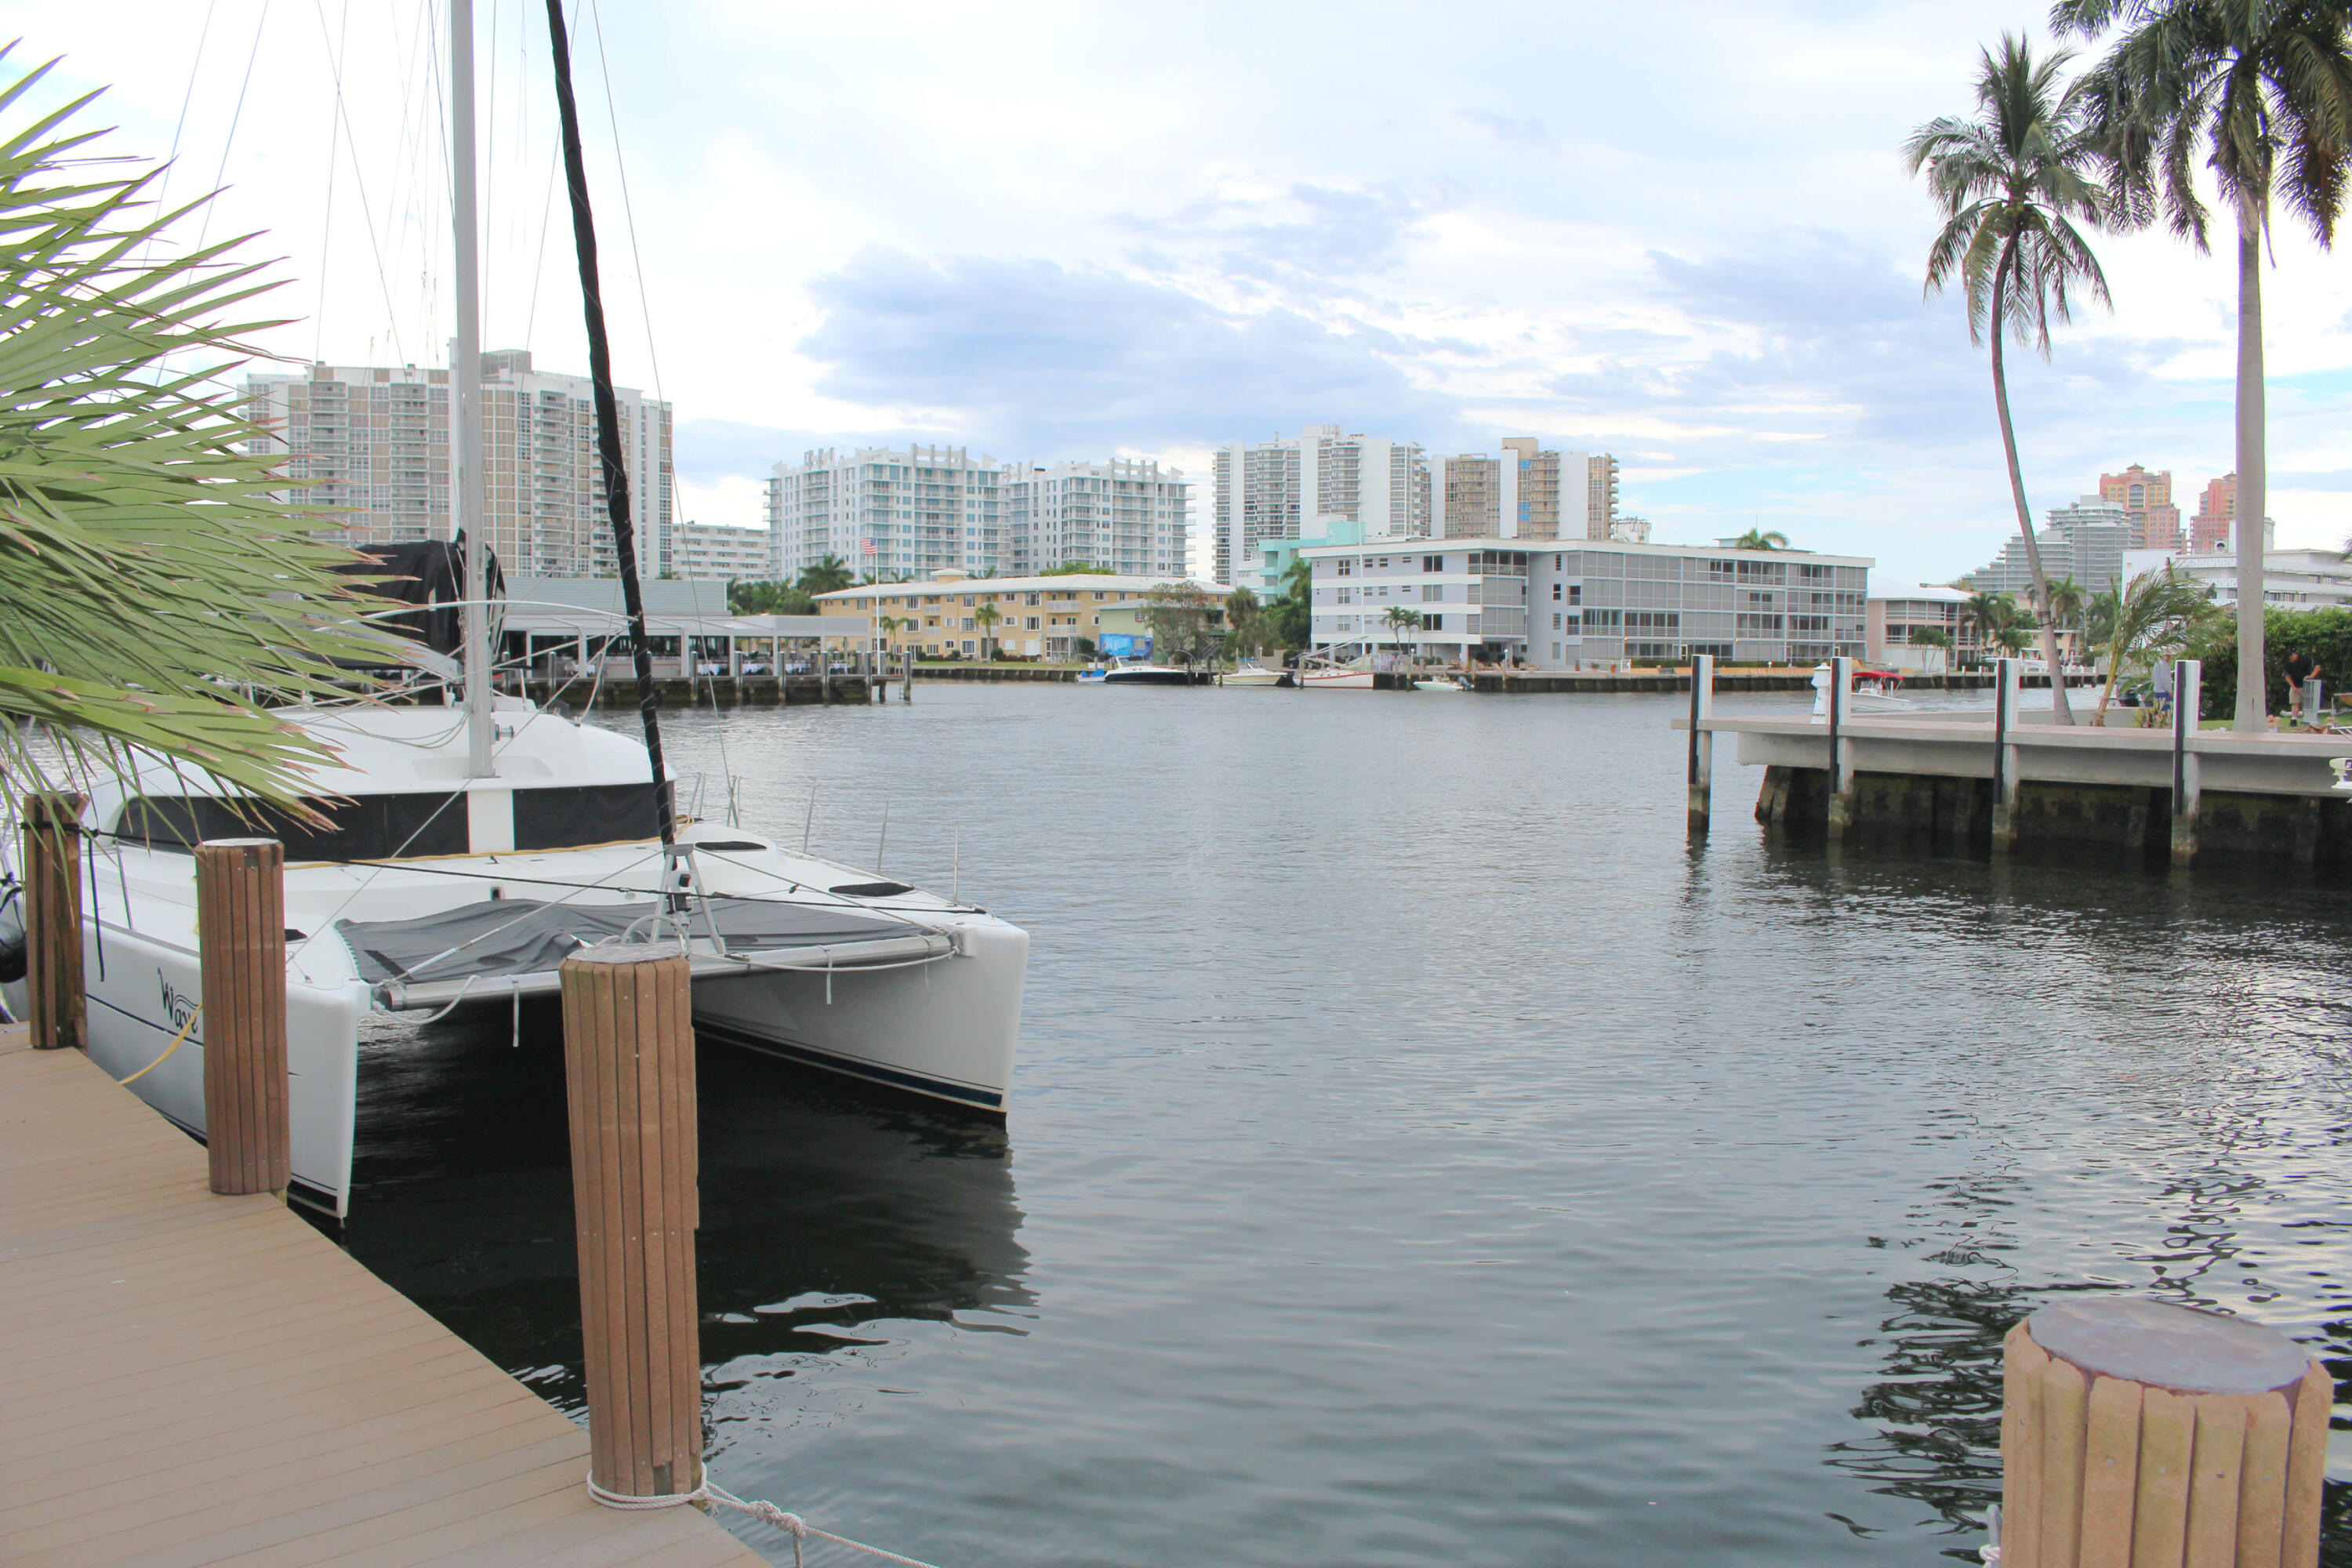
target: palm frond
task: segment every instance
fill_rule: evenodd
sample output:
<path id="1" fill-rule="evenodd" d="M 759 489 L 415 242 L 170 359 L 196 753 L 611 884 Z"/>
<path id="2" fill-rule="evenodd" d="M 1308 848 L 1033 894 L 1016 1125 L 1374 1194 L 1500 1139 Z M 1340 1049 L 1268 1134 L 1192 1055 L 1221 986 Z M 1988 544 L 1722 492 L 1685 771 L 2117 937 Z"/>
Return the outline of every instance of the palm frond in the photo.
<path id="1" fill-rule="evenodd" d="M 394 663 L 390 639 L 355 618 L 383 605 L 339 569 L 360 558 L 314 536 L 322 521 L 281 500 L 287 480 L 266 454 L 272 443 L 222 385 L 224 371 L 257 353 L 244 340 L 274 322 L 236 319 L 272 286 L 237 238 L 153 261 L 149 249 L 199 203 L 155 216 L 148 195 L 152 169 L 93 182 L 63 162 L 95 135 L 60 131 L 87 97 L 9 132 L 0 145 L 0 775 L 11 787 L 56 787 L 55 768 L 82 775 L 123 768 L 135 750 L 184 762 L 258 797 L 291 802 L 326 752 L 271 705 L 351 691 L 350 665 Z M 47 65 L 0 86 L 0 117 L 18 108 Z"/>

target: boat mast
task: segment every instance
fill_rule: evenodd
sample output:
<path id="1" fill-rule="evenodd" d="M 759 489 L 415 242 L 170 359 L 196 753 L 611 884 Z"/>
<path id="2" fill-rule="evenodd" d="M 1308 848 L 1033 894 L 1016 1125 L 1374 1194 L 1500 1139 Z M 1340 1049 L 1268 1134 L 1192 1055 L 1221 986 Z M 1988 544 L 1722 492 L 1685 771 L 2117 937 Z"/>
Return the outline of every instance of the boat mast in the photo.
<path id="1" fill-rule="evenodd" d="M 467 714 L 467 775 L 475 778 L 493 777 L 493 710 L 488 644 L 488 545 L 483 523 L 483 458 L 478 275 L 473 13 L 471 0 L 450 0 L 452 190 L 456 269 L 456 337 L 451 374 L 456 473 L 452 497 L 454 539 L 462 544 L 464 566 L 464 697 Z"/>
<path id="2" fill-rule="evenodd" d="M 675 816 L 667 797 L 665 765 L 634 531 L 629 479 L 624 454 L 601 290 L 596 243 L 587 185 L 562 0 L 547 0 L 554 76 L 588 342 L 601 471 L 632 643 L 642 728 L 647 747 L 660 838 L 667 853 L 676 846 Z"/>

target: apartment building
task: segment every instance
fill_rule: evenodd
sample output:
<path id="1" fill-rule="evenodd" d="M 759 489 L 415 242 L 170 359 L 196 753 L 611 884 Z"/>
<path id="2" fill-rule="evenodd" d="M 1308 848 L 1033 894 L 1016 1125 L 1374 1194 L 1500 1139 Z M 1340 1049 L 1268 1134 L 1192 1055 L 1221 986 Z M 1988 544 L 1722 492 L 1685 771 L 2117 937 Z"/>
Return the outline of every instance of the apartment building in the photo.
<path id="1" fill-rule="evenodd" d="M 1505 437 L 1500 455 L 1467 454 L 1447 457 L 1437 467 L 1436 509 L 1445 538 L 1507 538 L 1608 540 L 1618 537 L 1619 476 L 1617 460 L 1611 455 L 1541 448 L 1534 437 Z"/>
<path id="2" fill-rule="evenodd" d="M 334 519 L 332 536 L 350 543 L 392 542 L 449 536 L 453 468 L 447 371 L 415 367 L 349 367 L 320 363 L 299 375 L 255 375 L 247 379 L 249 407 L 273 436 L 256 448 L 283 457 L 294 502 L 326 508 Z M 509 576 L 611 576 L 618 571 L 597 450 L 593 386 L 588 378 L 535 371 L 529 352 L 511 349 L 483 353 L 484 532 Z M 641 577 L 674 572 L 672 416 L 669 405 L 621 387 L 617 398 Z"/>
<path id="3" fill-rule="evenodd" d="M 774 551 L 768 529 L 729 525 L 708 525 L 688 521 L 677 531 L 677 543 L 673 552 L 673 575 L 684 578 L 727 583 L 772 580 Z"/>
<path id="4" fill-rule="evenodd" d="M 1211 527 L 1211 574 L 1220 584 L 1247 586 L 1262 594 L 1275 587 L 1262 579 L 1264 541 L 1343 538 L 1370 541 L 1428 536 L 1435 527 L 1433 486 L 1428 459 L 1419 444 L 1343 433 L 1338 425 L 1309 425 L 1298 437 L 1226 445 L 1214 454 Z"/>
<path id="5" fill-rule="evenodd" d="M 774 578 L 786 581 L 831 555 L 860 574 L 908 579 L 952 570 L 976 574 L 996 571 L 1003 564 L 1005 471 L 984 454 L 975 457 L 963 447 L 912 445 L 905 448 L 814 449 L 798 465 L 777 463 L 767 484 L 766 514 L 772 539 Z"/>
<path id="6" fill-rule="evenodd" d="M 2070 578 L 2088 595 L 2115 590 L 2119 584 L 2125 554 L 2135 531 L 2123 504 L 2088 494 L 2069 506 L 2051 509 L 2036 540 L 2045 575 L 2053 583 Z M 2009 535 L 1999 558 L 1966 577 L 1969 586 L 1979 593 L 2009 593 L 2022 601 L 2032 597 L 2032 577 L 2021 535 Z"/>
<path id="7" fill-rule="evenodd" d="M 1969 594 L 1948 586 L 1923 584 L 1886 584 L 1870 592 L 1865 605 L 1865 657 L 1875 666 L 1908 673 L 1939 673 L 1979 656 L 1979 628 L 1965 615 Z M 1918 638 L 1921 632 L 1937 634 L 1943 640 L 1943 647 Z"/>
<path id="8" fill-rule="evenodd" d="M 924 658 L 980 658 L 985 642 L 992 650 L 1016 657 L 1066 659 L 1074 657 L 1076 639 L 1098 640 L 1104 607 L 1144 600 L 1169 580 L 1157 575 L 1066 574 L 982 579 L 951 569 L 925 581 L 865 584 L 816 596 L 823 615 L 856 615 L 865 617 L 878 646 L 896 652 L 911 648 Z"/>
<path id="9" fill-rule="evenodd" d="M 1372 543 L 1302 547 L 1297 554 L 1311 564 L 1311 640 L 1317 647 L 1400 646 L 1445 657 L 1560 669 L 1631 661 L 1670 661 L 1702 653 L 1742 662 L 1805 662 L 1864 653 L 1869 558 L 1594 541 L 1465 542 L 1402 540 L 1381 551 Z"/>
<path id="10" fill-rule="evenodd" d="M 2098 493 L 2102 500 L 2122 507 L 2132 531 L 2130 549 L 2176 551 L 2183 544 L 2180 512 L 2171 500 L 2172 477 L 2169 471 L 2151 473 L 2137 462 L 2120 474 L 2101 474 Z"/>
<path id="11" fill-rule="evenodd" d="M 1066 564 L 1083 564 L 1119 574 L 1184 576 L 1188 562 L 1188 487 L 1180 469 L 1162 469 L 1155 460 L 1114 458 L 1102 462 L 1066 462 L 1048 467 L 1014 465 L 1001 480 L 1005 568 L 1015 574 L 1035 574 Z"/>

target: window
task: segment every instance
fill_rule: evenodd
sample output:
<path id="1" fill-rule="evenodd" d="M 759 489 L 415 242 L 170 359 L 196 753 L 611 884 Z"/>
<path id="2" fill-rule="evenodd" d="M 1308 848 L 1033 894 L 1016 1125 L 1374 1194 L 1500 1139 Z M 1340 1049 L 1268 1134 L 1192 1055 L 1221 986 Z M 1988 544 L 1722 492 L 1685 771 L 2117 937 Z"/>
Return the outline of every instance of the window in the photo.
<path id="1" fill-rule="evenodd" d="M 1025 595 L 1025 605 L 1032 607 L 1039 605 L 1041 599 L 1040 593 L 1033 592 Z M 1031 623 L 1034 629 L 1034 618 Z"/>
<path id="2" fill-rule="evenodd" d="M 1337 574 L 1340 576 L 1349 576 L 1353 574 L 1355 563 L 1352 558 L 1339 558 L 1337 563 Z"/>
<path id="3" fill-rule="evenodd" d="M 1386 570 L 1390 564 L 1389 557 L 1380 557 L 1377 562 L 1378 569 Z"/>
<path id="4" fill-rule="evenodd" d="M 1552 585 L 1552 597 L 1555 602 L 1559 602 L 1563 599 L 1564 592 L 1564 584 L 1556 582 Z"/>
<path id="5" fill-rule="evenodd" d="M 1421 597 L 1423 602 L 1443 602 L 1444 595 L 1443 584 L 1428 584 L 1422 585 Z"/>
<path id="6" fill-rule="evenodd" d="M 1423 556 L 1422 570 L 1425 573 L 1433 574 L 1442 573 L 1444 569 L 1443 557 L 1439 555 Z"/>
<path id="7" fill-rule="evenodd" d="M 961 617 L 961 629 L 969 631 L 975 629 L 975 617 Z"/>
<path id="8" fill-rule="evenodd" d="M 1040 618 L 1033 616 L 1025 618 L 1024 624 L 1025 629 L 1034 631 L 1040 628 Z"/>
<path id="9" fill-rule="evenodd" d="M 1336 590 L 1336 602 L 1343 605 L 1354 603 L 1354 588 L 1343 587 Z"/>
<path id="10" fill-rule="evenodd" d="M 1563 620 L 1563 616 L 1561 612 L 1554 612 L 1552 616 L 1552 629 L 1558 631 L 1562 629 Z"/>
<path id="11" fill-rule="evenodd" d="M 961 597 L 961 602 L 963 607 L 972 607 L 974 604 L 974 595 L 967 595 Z"/>
<path id="12" fill-rule="evenodd" d="M 1567 602 L 1572 605 L 1580 604 L 1580 584 L 1569 584 L 1568 589 Z"/>

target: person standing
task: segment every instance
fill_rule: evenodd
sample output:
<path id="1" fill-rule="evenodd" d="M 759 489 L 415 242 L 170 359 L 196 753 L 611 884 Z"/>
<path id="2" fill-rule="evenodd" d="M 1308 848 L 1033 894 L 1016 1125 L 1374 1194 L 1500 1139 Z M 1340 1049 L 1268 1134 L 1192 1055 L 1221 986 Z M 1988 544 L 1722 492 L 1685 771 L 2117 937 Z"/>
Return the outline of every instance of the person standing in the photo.
<path id="1" fill-rule="evenodd" d="M 2304 707 L 2303 723 L 2314 726 L 2317 721 L 2315 704 L 2309 702 L 2306 683 L 2322 673 L 2321 664 L 2307 652 L 2298 648 L 2289 653 L 2284 663 L 2284 670 L 2289 684 L 2289 708 Z"/>

